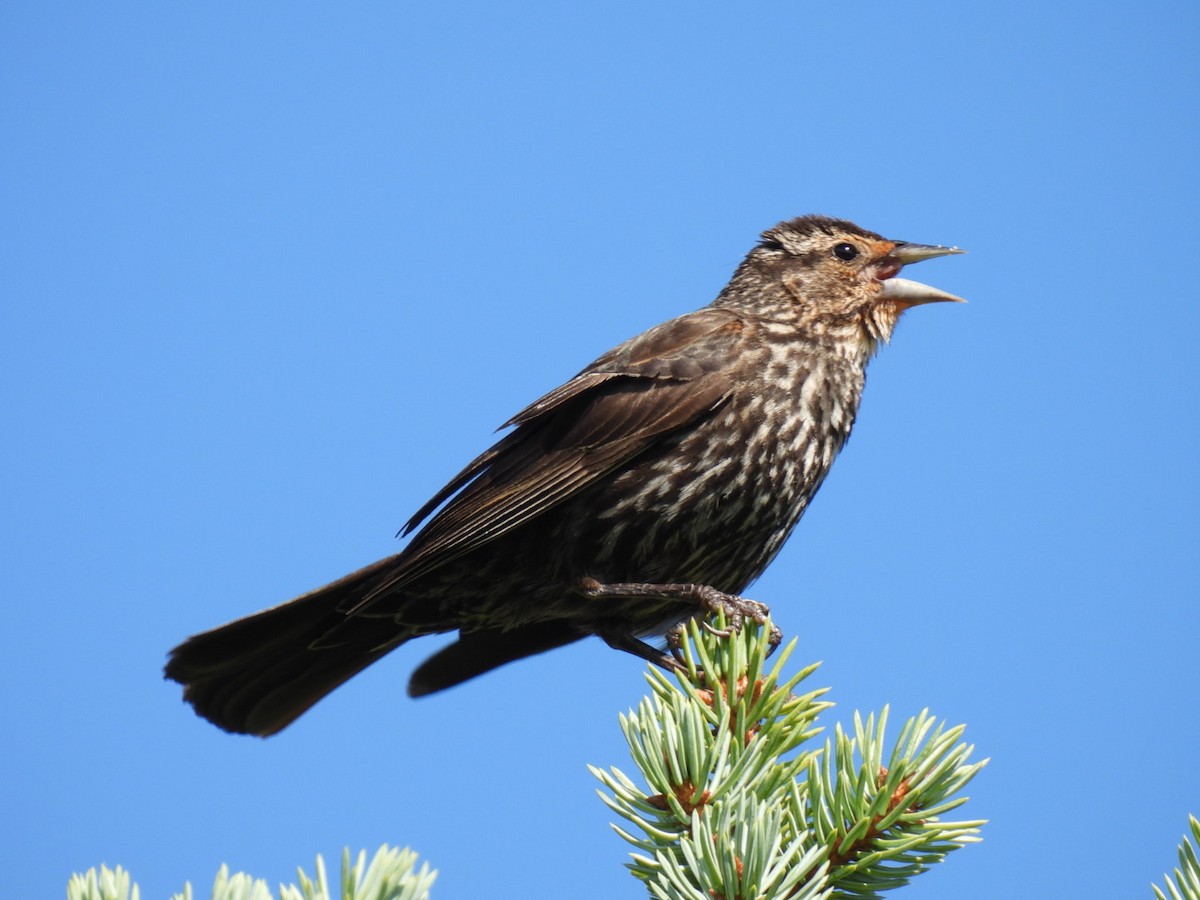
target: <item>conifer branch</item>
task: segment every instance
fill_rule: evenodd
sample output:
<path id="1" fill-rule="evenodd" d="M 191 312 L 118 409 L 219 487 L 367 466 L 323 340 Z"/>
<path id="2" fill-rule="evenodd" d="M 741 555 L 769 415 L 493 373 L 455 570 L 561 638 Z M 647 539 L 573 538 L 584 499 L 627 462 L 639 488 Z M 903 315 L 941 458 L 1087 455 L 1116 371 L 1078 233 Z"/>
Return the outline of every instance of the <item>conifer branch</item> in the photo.
<path id="1" fill-rule="evenodd" d="M 673 677 L 653 668 L 648 674 L 652 694 L 619 720 L 645 788 L 619 770 L 590 767 L 606 789 L 600 797 L 626 824 L 613 827 L 633 848 L 630 868 L 652 897 L 743 900 L 774 898 L 872 897 L 903 884 L 956 849 L 978 839 L 979 820 L 943 821 L 941 817 L 967 801 L 959 792 L 987 762 L 967 762 L 973 748 L 961 742 L 963 727 L 948 728 L 925 711 L 907 722 L 889 751 L 885 737 L 887 710 L 863 718 L 856 713 L 852 735 L 838 727 L 824 746 L 813 746 L 819 715 L 830 707 L 825 689 L 799 690 L 816 665 L 785 678 L 783 670 L 796 642 L 784 649 L 767 672 L 770 626 L 748 627 L 732 638 L 717 637 L 693 623 L 684 649 L 684 670 Z"/>
<path id="2" fill-rule="evenodd" d="M 1179 866 L 1174 869 L 1174 877 L 1165 876 L 1166 893 L 1156 885 L 1152 886 L 1157 900 L 1200 900 L 1200 861 L 1197 856 L 1196 845 L 1200 844 L 1200 821 L 1194 816 L 1189 816 L 1191 841 L 1185 836 L 1178 849 Z"/>

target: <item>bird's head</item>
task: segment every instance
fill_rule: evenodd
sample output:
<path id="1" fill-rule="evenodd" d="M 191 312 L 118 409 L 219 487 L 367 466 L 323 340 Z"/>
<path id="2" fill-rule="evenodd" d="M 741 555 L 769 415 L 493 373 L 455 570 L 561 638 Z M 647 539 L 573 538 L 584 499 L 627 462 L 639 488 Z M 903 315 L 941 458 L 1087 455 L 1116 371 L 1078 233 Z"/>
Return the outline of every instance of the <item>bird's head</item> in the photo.
<path id="1" fill-rule="evenodd" d="M 868 354 L 880 343 L 886 343 L 902 313 L 912 306 L 941 301 L 965 302 L 963 299 L 921 283 L 897 277 L 905 265 L 940 256 L 965 252 L 957 248 L 919 244 L 887 239 L 847 221 L 818 216 L 805 216 L 780 223 L 764 232 L 758 245 L 748 254 L 730 288 L 739 283 L 765 294 L 776 309 L 816 332 L 827 331 L 832 336 L 853 334 L 860 337 Z"/>

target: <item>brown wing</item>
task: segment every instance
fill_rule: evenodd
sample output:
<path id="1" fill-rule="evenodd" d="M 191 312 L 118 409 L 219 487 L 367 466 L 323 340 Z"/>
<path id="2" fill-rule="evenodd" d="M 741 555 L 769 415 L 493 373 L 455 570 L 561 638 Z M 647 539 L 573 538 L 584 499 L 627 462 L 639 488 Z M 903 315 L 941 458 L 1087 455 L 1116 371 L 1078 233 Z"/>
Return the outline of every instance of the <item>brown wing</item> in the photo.
<path id="1" fill-rule="evenodd" d="M 453 499 L 431 519 L 396 560 L 396 568 L 353 612 L 363 611 L 376 598 L 491 541 L 568 500 L 679 429 L 716 409 L 735 386 L 729 370 L 741 353 L 744 327 L 736 312 L 706 308 L 658 326 L 608 352 L 570 381 L 540 398 L 506 423 L 517 428 L 459 473 L 406 524 L 405 533 L 413 529 L 439 505 L 453 495 Z"/>

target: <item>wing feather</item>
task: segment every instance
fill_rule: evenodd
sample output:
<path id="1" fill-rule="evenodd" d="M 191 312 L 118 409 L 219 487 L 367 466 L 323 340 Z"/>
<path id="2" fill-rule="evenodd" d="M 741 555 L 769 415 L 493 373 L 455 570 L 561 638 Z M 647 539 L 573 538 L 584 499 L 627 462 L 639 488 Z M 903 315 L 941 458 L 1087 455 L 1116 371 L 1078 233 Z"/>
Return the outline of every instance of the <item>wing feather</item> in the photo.
<path id="1" fill-rule="evenodd" d="M 450 501 L 430 519 L 396 561 L 396 567 L 353 612 L 362 612 L 376 599 L 480 547 L 579 494 L 664 439 L 721 406 L 735 385 L 729 371 L 742 349 L 745 327 L 734 311 L 708 308 L 660 325 L 605 354 L 577 376 L 536 401 L 507 422 L 516 429 L 465 467 L 410 520 L 404 531 L 411 530 L 443 502 Z"/>

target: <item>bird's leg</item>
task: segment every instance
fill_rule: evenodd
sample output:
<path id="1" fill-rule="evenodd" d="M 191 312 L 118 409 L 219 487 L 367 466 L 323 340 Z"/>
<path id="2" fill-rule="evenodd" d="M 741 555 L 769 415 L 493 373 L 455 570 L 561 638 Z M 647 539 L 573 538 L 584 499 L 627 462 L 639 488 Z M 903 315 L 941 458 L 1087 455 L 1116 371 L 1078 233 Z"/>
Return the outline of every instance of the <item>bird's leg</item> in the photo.
<path id="1" fill-rule="evenodd" d="M 656 584 L 642 583 L 625 583 L 603 584 L 592 578 L 585 578 L 581 581 L 580 592 L 590 599 L 637 599 L 641 598 L 689 603 L 708 615 L 723 611 L 729 624 L 727 631 L 713 631 L 723 636 L 738 632 L 747 618 L 762 625 L 769 617 L 769 608 L 764 604 L 735 595 L 726 593 L 708 585 L 685 583 Z"/>
<path id="2" fill-rule="evenodd" d="M 583 578 L 579 589 L 581 594 L 590 599 L 647 599 L 673 601 L 692 604 L 707 614 L 724 613 L 729 626 L 725 629 L 716 629 L 706 622 L 702 623 L 709 632 L 719 636 L 727 637 L 740 631 L 747 618 L 761 625 L 768 620 L 769 608 L 764 604 L 735 595 L 729 594 L 707 585 L 684 583 L 659 584 L 639 583 L 625 583 L 603 584 L 593 578 Z M 665 658 L 671 661 L 666 668 L 676 668 L 679 664 L 677 658 L 660 653 L 631 635 L 600 635 L 614 648 L 625 650 L 649 661 L 662 665 Z M 668 645 L 677 656 L 681 634 L 668 632 Z M 772 624 L 770 643 L 772 652 L 781 640 L 781 631 Z"/>
<path id="3" fill-rule="evenodd" d="M 659 650 L 635 636 L 623 631 L 598 630 L 597 635 L 614 649 L 622 650 L 669 671 L 688 672 L 688 668 L 681 648 L 685 639 L 688 618 L 666 630 L 666 652 Z"/>
<path id="4" fill-rule="evenodd" d="M 635 656 L 669 671 L 687 671 L 683 662 L 674 655 L 663 652 L 650 645 L 633 635 L 626 632 L 599 630 L 597 634 L 609 647 L 627 652 Z"/>

